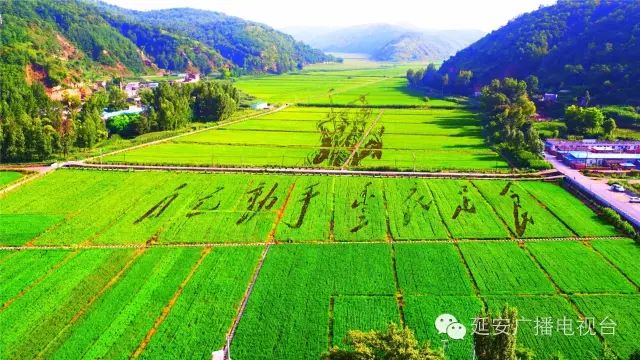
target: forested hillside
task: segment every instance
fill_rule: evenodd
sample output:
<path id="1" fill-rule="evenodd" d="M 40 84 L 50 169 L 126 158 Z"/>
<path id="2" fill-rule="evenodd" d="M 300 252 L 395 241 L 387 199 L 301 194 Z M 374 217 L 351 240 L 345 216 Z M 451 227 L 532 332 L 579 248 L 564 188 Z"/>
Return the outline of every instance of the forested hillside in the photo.
<path id="1" fill-rule="evenodd" d="M 146 110 L 141 116 L 124 119 L 107 129 L 100 115 L 105 107 L 121 110 L 129 106 L 121 89 L 121 77 L 172 72 L 196 72 L 207 74 L 215 71 L 250 72 L 285 72 L 313 62 L 330 60 L 326 55 L 266 26 L 247 22 L 221 14 L 184 9 L 155 13 L 133 12 L 96 2 L 77 0 L 0 0 L 0 162 L 41 161 L 58 154 L 66 156 L 71 150 L 91 148 L 107 137 L 107 132 L 125 135 L 138 135 L 155 131 L 174 130 L 186 126 L 192 121 L 216 121 L 227 118 L 238 107 L 239 95 L 235 89 L 210 83 L 171 87 L 164 84 L 141 98 Z M 106 80 L 107 89 L 103 89 L 104 84 L 94 86 L 96 80 Z"/>
<path id="2" fill-rule="evenodd" d="M 187 9 L 179 9 L 145 13 L 126 10 L 100 3 L 76 0 L 0 0 L 0 13 L 2 20 L 0 27 L 0 64 L 20 66 L 27 80 L 39 80 L 49 87 L 64 84 L 72 84 L 85 80 L 92 80 L 111 75 L 130 75 L 161 70 L 178 71 L 197 71 L 205 74 L 223 67 L 251 72 L 282 72 L 291 70 L 309 63 L 330 60 L 326 55 L 266 26 L 252 23 L 218 13 Z"/>
<path id="3" fill-rule="evenodd" d="M 306 64 L 327 61 L 333 59 L 322 52 L 294 39 L 290 36 L 275 30 L 265 25 L 247 21 L 215 12 L 185 8 L 140 12 L 109 7 L 112 11 L 134 19 L 140 23 L 156 24 L 169 31 L 198 40 L 216 50 L 226 59 L 240 68 L 250 72 L 267 72 L 280 73 L 301 68 Z"/>
<path id="4" fill-rule="evenodd" d="M 461 70 L 470 70 L 474 75 L 466 89 L 467 93 L 486 84 L 495 78 L 512 77 L 524 79 L 531 75 L 539 77 L 541 91 L 556 92 L 562 90 L 570 90 L 573 96 L 580 96 L 588 90 L 593 101 L 599 103 L 623 103 L 640 104 L 640 35 L 640 2 L 623 0 L 587 0 L 583 1 L 561 0 L 556 4 L 518 17 L 502 28 L 493 32 L 464 50 L 443 64 L 439 74 L 448 74 L 451 85 Z"/>

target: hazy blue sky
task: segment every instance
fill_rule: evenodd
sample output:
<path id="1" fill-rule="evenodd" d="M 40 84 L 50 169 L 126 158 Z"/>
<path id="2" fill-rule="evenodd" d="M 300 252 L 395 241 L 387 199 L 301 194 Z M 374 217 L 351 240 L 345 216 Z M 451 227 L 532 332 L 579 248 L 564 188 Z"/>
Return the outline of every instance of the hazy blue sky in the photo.
<path id="1" fill-rule="evenodd" d="M 281 28 L 296 26 L 343 26 L 373 23 L 385 23 L 409 25 L 432 29 L 478 29 L 488 31 L 496 29 L 517 15 L 537 9 L 540 5 L 554 4 L 556 0 L 383 0 L 231 0 L 192 0 L 188 1 L 170 0 L 106 0 L 107 2 L 124 7 L 142 10 L 177 7 L 191 7 L 218 11 Z"/>

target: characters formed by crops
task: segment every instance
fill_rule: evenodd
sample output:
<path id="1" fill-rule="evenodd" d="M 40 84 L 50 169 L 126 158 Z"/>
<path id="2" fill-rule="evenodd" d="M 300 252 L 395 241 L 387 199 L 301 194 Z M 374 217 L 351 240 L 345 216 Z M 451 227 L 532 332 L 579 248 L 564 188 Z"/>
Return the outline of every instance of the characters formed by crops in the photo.
<path id="1" fill-rule="evenodd" d="M 279 185 L 278 183 L 274 183 L 270 190 L 264 195 L 266 183 L 262 182 L 256 187 L 248 191 L 246 195 L 250 195 L 247 204 L 246 210 L 236 222 L 237 226 L 247 222 L 254 218 L 258 213 L 264 210 L 270 210 L 274 207 L 278 200 L 278 198 L 275 193 Z"/>
<path id="2" fill-rule="evenodd" d="M 178 198 L 180 190 L 184 189 L 188 184 L 182 184 L 174 190 L 172 194 L 168 195 L 161 200 L 151 208 L 144 214 L 133 223 L 137 225 L 140 223 L 149 218 L 157 218 L 161 216 L 174 201 Z"/>
<path id="3" fill-rule="evenodd" d="M 411 223 L 412 217 L 416 209 L 420 208 L 425 211 L 429 210 L 433 204 L 433 200 L 426 202 L 425 195 L 419 194 L 418 189 L 418 184 L 414 184 L 414 186 L 410 189 L 409 194 L 405 199 L 403 203 L 403 225 L 407 226 Z"/>
<path id="4" fill-rule="evenodd" d="M 476 213 L 476 208 L 466 194 L 469 193 L 468 186 L 464 185 L 459 193 L 462 197 L 462 204 L 457 207 L 453 215 L 452 219 L 457 219 L 460 215 L 460 214 L 464 212 L 474 214 Z"/>
<path id="5" fill-rule="evenodd" d="M 187 214 L 188 218 L 200 215 L 207 211 L 214 211 L 219 209 L 221 204 L 221 200 L 215 201 L 216 197 L 226 188 L 223 186 L 218 186 L 213 192 L 199 199 L 195 206 L 192 208 L 191 212 Z M 212 202 L 214 203 L 206 208 L 202 207 L 208 202 Z"/>
<path id="6" fill-rule="evenodd" d="M 290 228 L 297 229 L 301 227 L 304 222 L 305 217 L 307 213 L 307 211 L 312 199 L 320 195 L 320 193 L 314 189 L 321 184 L 319 183 L 315 183 L 308 186 L 305 192 L 303 193 L 299 202 L 302 203 L 301 210 L 296 222 L 295 224 L 287 223 L 284 224 Z"/>
<path id="7" fill-rule="evenodd" d="M 351 208 L 359 212 L 358 218 L 358 223 L 350 230 L 353 234 L 368 226 L 369 224 L 368 213 L 367 209 L 368 205 L 368 200 L 375 197 L 374 193 L 369 191 L 370 186 L 374 183 L 370 181 L 365 184 L 362 190 L 357 199 L 352 202 Z"/>
<path id="8" fill-rule="evenodd" d="M 510 197 L 513 201 L 513 211 L 514 223 L 517 237 L 522 237 L 526 231 L 527 226 L 529 223 L 534 224 L 534 220 L 532 216 L 530 216 L 528 210 L 521 214 L 522 207 L 520 201 L 520 195 L 514 192 L 512 188 L 513 183 L 509 182 L 501 192 L 500 195 L 505 196 L 510 193 L 511 193 Z"/>

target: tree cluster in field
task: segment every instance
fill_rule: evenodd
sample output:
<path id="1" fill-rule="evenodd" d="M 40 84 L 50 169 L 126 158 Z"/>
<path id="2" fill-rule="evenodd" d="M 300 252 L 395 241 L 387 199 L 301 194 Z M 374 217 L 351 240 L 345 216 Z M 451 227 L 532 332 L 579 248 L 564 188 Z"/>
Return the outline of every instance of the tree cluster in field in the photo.
<path id="1" fill-rule="evenodd" d="M 622 128 L 636 129 L 640 128 L 640 107 L 637 108 L 632 106 L 606 106 L 601 109 L 605 117 L 614 119 L 617 125 Z"/>
<path id="2" fill-rule="evenodd" d="M 588 108 L 571 105 L 565 109 L 564 121 L 568 135 L 573 135 L 589 137 L 604 137 L 611 138 L 617 126 L 616 121 L 612 118 L 606 118 L 602 110 L 595 107 L 588 107 Z"/>
<path id="3" fill-rule="evenodd" d="M 240 93 L 234 86 L 228 83 L 212 82 L 199 82 L 199 83 L 183 85 L 164 83 L 153 89 L 145 89 L 140 92 L 141 101 L 145 109 L 144 113 L 133 115 L 120 115 L 108 120 L 107 125 L 110 131 L 125 137 L 129 137 L 157 131 L 175 130 L 186 127 L 190 123 L 194 121 L 202 122 L 221 121 L 228 119 L 237 110 L 240 99 Z M 110 96 L 111 100 L 118 96 Z"/>
<path id="4" fill-rule="evenodd" d="M 517 338 L 516 338 L 518 323 L 517 309 L 505 306 L 500 313 L 496 314 L 486 313 L 482 313 L 477 317 L 479 331 L 473 332 L 474 350 L 478 360 L 511 360 L 532 358 L 531 352 L 527 350 L 519 350 L 517 347 Z M 496 329 L 501 329 L 504 331 L 496 331 Z M 486 334 L 483 329 L 486 329 Z"/>
<path id="5" fill-rule="evenodd" d="M 459 70 L 458 72 L 450 74 L 448 73 L 441 73 L 438 69 L 435 64 L 431 63 L 424 69 L 415 70 L 411 69 L 408 70 L 406 76 L 410 86 L 417 88 L 423 88 L 425 87 L 441 91 L 441 93 L 459 93 L 467 95 L 471 92 L 469 88 L 473 78 L 473 72 L 468 70 Z"/>
<path id="6" fill-rule="evenodd" d="M 539 156 L 543 148 L 543 144 L 531 118 L 536 112 L 535 104 L 529 99 L 526 82 L 509 78 L 502 80 L 494 80 L 482 89 L 481 102 L 486 115 L 483 120 L 483 129 L 488 142 L 494 145 L 496 149 L 521 166 L 536 168 L 544 168 L 548 166 Z"/>
<path id="7" fill-rule="evenodd" d="M 236 110 L 241 97 L 238 90 L 230 84 L 215 82 L 203 82 L 183 85 L 163 83 L 156 89 L 144 91 L 140 94 L 146 110 L 140 115 L 122 115 L 111 119 L 105 123 L 101 117 L 105 108 L 115 111 L 130 107 L 123 92 L 116 86 L 110 86 L 108 90 L 96 92 L 83 103 L 78 96 L 65 96 L 61 102 L 50 100 L 42 84 L 27 85 L 22 77 L 23 73 L 16 67 L 0 66 L 0 162 L 21 162 L 46 160 L 56 155 L 66 156 L 71 150 L 92 148 L 107 138 L 109 132 L 128 137 L 155 131 L 175 130 L 186 126 L 193 121 L 218 121 L 228 119 Z"/>
<path id="8" fill-rule="evenodd" d="M 327 353 L 323 355 L 323 360 L 373 360 L 392 359 L 415 360 L 444 360 L 445 356 L 441 350 L 433 350 L 428 342 L 421 345 L 416 339 L 414 334 L 409 328 L 401 327 L 391 323 L 385 331 L 376 331 L 366 332 L 355 330 L 349 331 L 346 340 L 346 344 L 352 349 L 342 349 L 338 347 L 334 347 Z"/>
<path id="9" fill-rule="evenodd" d="M 605 104 L 628 103 L 636 105 L 640 104 L 640 29 L 637 20 L 640 16 L 640 1 L 584 1 L 560 0 L 557 4 L 520 16 L 498 30 L 494 31 L 443 63 L 432 87 L 440 89 L 440 79 L 448 74 L 450 84 L 461 71 L 472 71 L 473 77 L 463 93 L 469 94 L 496 78 L 514 77 L 525 80 L 530 74 L 539 77 L 542 91 L 556 93 L 561 89 L 569 90 L 575 96 L 590 90 L 596 103 Z"/>

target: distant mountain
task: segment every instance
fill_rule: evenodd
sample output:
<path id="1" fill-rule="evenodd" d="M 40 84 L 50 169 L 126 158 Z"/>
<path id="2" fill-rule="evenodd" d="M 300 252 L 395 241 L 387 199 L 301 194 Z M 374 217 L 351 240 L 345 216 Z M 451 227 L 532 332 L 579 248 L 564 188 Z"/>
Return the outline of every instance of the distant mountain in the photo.
<path id="1" fill-rule="evenodd" d="M 335 30 L 331 30 L 320 28 L 306 28 L 302 27 L 283 29 L 299 39 L 327 52 L 350 53 L 360 53 L 370 55 L 374 60 L 387 61 L 435 61 L 444 60 L 475 41 L 484 35 L 482 31 L 472 30 L 446 31 L 430 31 L 388 24 L 374 24 L 358 26 Z"/>
<path id="2" fill-rule="evenodd" d="M 295 40 L 290 36 L 263 25 L 218 13 L 189 9 L 178 9 L 148 12 L 132 11 L 94 1 L 68 0 L 0 0 L 0 68 L 31 83 L 37 81 L 49 86 L 70 85 L 107 76 L 123 76 L 135 74 L 155 73 L 159 70 L 211 72 L 223 68 L 235 69 L 240 72 L 285 72 L 311 63 L 332 59 L 323 53 Z"/>
<path id="3" fill-rule="evenodd" d="M 587 89 L 591 94 L 592 101 L 604 103 L 616 103 L 627 102 L 640 105 L 640 32 L 640 2 L 620 0 L 561 0 L 555 5 L 545 7 L 517 18 L 468 47 L 443 64 L 441 73 L 448 72 L 450 78 L 462 70 L 471 70 L 473 74 L 470 86 L 476 89 L 495 78 L 512 77 L 524 79 L 530 75 L 538 76 L 541 91 L 556 92 L 560 90 L 570 90 L 573 96 L 582 96 Z"/>
<path id="4" fill-rule="evenodd" d="M 434 33 L 416 32 L 404 34 L 394 39 L 372 54 L 372 58 L 383 61 L 441 61 L 448 58 L 453 55 L 459 50 L 467 46 L 480 36 L 481 33 L 461 32 L 442 32 Z"/>

